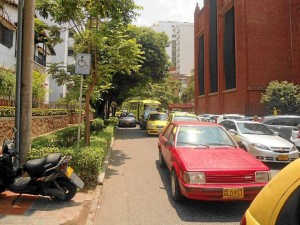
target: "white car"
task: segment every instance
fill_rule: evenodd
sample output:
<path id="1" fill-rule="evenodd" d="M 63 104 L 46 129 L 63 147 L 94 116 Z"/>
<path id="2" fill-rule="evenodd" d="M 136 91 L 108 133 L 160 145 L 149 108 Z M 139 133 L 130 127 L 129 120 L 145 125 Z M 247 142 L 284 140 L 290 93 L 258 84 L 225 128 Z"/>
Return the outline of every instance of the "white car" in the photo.
<path id="1" fill-rule="evenodd" d="M 294 129 L 292 130 L 290 139 L 292 143 L 293 142 L 295 144 L 299 151 L 300 151 L 300 126 L 299 124 L 296 128 L 292 128 Z"/>
<path id="2" fill-rule="evenodd" d="M 245 149 L 248 152 L 254 156 L 258 159 L 264 162 L 279 162 L 288 163 L 293 161 L 299 158 L 299 152 L 296 146 L 292 143 L 280 137 L 264 124 L 258 122 L 250 121 L 229 120 L 225 120 L 219 124 L 224 126 L 241 148 Z"/>
<path id="3" fill-rule="evenodd" d="M 236 119 L 241 119 L 245 117 L 244 115 L 238 114 L 224 114 L 220 116 L 217 118 L 217 124 L 221 123 L 223 120 L 230 119 L 234 119 L 238 120 Z"/>

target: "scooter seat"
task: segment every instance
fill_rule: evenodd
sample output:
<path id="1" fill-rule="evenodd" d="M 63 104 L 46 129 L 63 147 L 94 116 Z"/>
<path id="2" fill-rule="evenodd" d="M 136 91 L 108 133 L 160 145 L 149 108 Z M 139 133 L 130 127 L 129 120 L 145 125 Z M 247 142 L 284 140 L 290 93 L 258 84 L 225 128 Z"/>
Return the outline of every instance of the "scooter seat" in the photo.
<path id="1" fill-rule="evenodd" d="M 62 154 L 60 153 L 53 153 L 45 157 L 37 159 L 33 159 L 26 162 L 23 168 L 24 168 L 24 172 L 25 171 L 31 176 L 36 177 L 41 175 L 48 169 L 57 165 L 61 159 Z"/>

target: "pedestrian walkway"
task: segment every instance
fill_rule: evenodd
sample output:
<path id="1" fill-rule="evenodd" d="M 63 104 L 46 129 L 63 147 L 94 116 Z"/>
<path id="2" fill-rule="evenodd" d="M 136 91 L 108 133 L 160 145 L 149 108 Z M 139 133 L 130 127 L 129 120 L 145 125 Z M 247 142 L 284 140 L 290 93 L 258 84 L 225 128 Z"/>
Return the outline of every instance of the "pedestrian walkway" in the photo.
<path id="1" fill-rule="evenodd" d="M 83 225 L 86 223 L 92 202 L 94 198 L 94 191 L 84 192 L 78 192 L 72 200 L 68 202 L 63 202 L 51 199 L 47 197 L 35 196 L 27 195 L 23 195 L 16 201 L 14 205 L 11 204 L 18 195 L 18 194 L 13 193 L 6 191 L 8 192 L 3 192 L 0 196 L 0 224 L 3 225 L 30 225 L 69 225 L 74 224 L 79 225 Z"/>
<path id="2" fill-rule="evenodd" d="M 48 197 L 27 195 L 23 195 L 12 205 L 18 194 L 6 191 L 0 194 L 0 225 L 94 225 L 95 217 L 102 189 L 102 185 L 104 180 L 111 152 L 113 140 L 104 160 L 102 167 L 102 171 L 99 175 L 98 180 L 99 186 L 98 184 L 94 190 L 84 192 L 84 191 L 77 192 L 75 196 L 71 201 L 67 202 L 52 200 Z"/>

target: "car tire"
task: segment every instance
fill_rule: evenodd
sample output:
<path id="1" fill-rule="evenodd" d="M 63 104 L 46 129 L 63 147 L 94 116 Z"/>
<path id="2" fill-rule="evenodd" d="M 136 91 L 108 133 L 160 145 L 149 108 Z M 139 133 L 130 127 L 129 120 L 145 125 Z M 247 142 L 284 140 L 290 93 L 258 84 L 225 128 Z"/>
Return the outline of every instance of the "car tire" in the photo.
<path id="1" fill-rule="evenodd" d="M 176 174 L 175 170 L 172 170 L 170 175 L 171 185 L 171 196 L 173 200 L 173 201 L 178 202 L 182 201 L 183 200 L 183 196 L 180 190 L 178 179 Z"/>
<path id="2" fill-rule="evenodd" d="M 160 150 L 159 151 L 159 164 L 160 168 L 165 168 L 166 167 L 166 163 L 164 159 Z"/>

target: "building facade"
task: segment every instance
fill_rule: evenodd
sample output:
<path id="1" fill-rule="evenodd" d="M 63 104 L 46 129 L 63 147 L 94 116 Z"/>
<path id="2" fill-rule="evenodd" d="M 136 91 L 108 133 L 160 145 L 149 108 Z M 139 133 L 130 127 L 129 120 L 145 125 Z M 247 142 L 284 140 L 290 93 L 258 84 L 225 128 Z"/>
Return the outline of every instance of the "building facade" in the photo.
<path id="1" fill-rule="evenodd" d="M 205 0 L 203 9 L 196 6 L 194 17 L 195 69 L 195 112 L 200 113 L 213 113 L 217 114 L 228 113 L 240 113 L 248 115 L 262 115 L 267 113 L 265 107 L 260 102 L 261 95 L 272 80 L 287 81 L 300 85 L 300 0 L 241 0 L 237 1 L 231 0 Z"/>
<path id="2" fill-rule="evenodd" d="M 184 90 L 188 85 L 190 81 L 191 74 L 194 68 L 194 44 L 193 40 L 194 32 L 194 24 L 192 23 L 181 22 L 171 21 L 161 21 L 156 24 L 154 24 L 151 28 L 157 32 L 165 32 L 169 38 L 170 43 L 166 50 L 171 62 L 170 75 L 171 73 L 170 79 L 180 81 L 183 87 L 177 91 L 180 97 Z"/>

